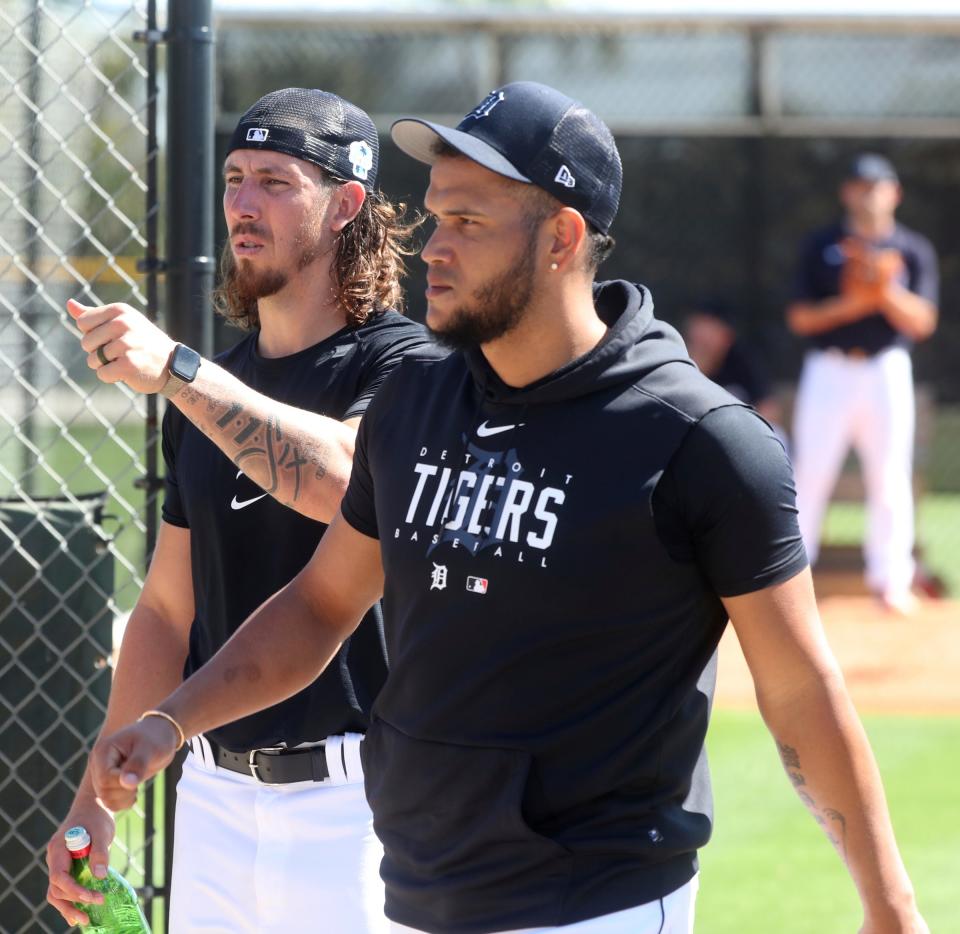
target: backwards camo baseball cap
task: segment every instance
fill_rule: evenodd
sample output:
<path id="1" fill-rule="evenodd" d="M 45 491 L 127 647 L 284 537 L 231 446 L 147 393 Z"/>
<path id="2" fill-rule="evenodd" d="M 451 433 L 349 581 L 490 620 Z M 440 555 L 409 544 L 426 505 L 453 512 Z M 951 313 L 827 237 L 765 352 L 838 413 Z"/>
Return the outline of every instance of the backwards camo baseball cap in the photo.
<path id="1" fill-rule="evenodd" d="M 622 185 L 622 163 L 612 133 L 600 119 L 582 105 L 553 88 L 534 82 L 513 82 L 491 92 L 454 129 L 411 117 L 395 121 L 390 133 L 399 148 L 422 163 L 433 164 L 437 158 L 435 148 L 438 139 L 484 167 L 511 179 L 531 183 L 547 191 L 563 204 L 575 208 L 598 230 L 607 234 L 617 212 Z"/>
<path id="2" fill-rule="evenodd" d="M 364 111 L 335 94 L 317 89 L 288 88 L 267 94 L 255 103 L 241 118 L 232 135 L 227 152 L 239 149 L 257 149 L 281 152 L 316 164 L 338 178 L 358 180 L 372 190 L 376 181 L 379 159 L 378 135 L 372 120 Z"/>

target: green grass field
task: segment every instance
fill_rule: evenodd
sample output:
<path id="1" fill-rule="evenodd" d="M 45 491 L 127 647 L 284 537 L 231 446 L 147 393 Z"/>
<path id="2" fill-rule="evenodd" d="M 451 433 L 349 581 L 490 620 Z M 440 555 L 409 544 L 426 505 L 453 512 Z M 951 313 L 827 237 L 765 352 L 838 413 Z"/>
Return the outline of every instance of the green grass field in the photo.
<path id="1" fill-rule="evenodd" d="M 696 932 L 702 934 L 855 934 L 860 924 L 859 902 L 840 859 L 795 795 L 784 774 L 772 741 L 757 713 L 715 711 L 708 742 L 715 796 L 716 821 L 714 838 L 703 852 Z M 960 927 L 957 893 L 960 874 L 960 800 L 955 780 L 960 763 L 960 718 L 867 717 L 863 718 L 880 765 L 902 854 L 917 890 L 920 905 L 933 934 L 958 934 Z"/>

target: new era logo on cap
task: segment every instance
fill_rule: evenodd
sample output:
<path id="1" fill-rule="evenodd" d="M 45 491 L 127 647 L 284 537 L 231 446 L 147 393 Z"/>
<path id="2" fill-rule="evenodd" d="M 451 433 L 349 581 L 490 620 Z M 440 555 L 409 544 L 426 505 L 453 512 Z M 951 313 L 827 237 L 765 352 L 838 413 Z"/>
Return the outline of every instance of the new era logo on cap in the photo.
<path id="1" fill-rule="evenodd" d="M 269 130 L 266 128 L 251 128 L 247 130 L 246 141 L 259 142 L 265 142 L 269 135 Z"/>
<path id="2" fill-rule="evenodd" d="M 554 181 L 568 188 L 574 188 L 576 184 L 576 180 L 566 165 L 562 165 L 554 179 Z"/>
<path id="3" fill-rule="evenodd" d="M 560 91 L 535 82 L 515 81 L 491 92 L 454 129 L 411 117 L 394 122 L 391 133 L 400 150 L 429 165 L 436 161 L 438 138 L 476 163 L 507 178 L 536 185 L 564 204 L 575 209 L 600 232 L 607 234 L 617 212 L 622 183 L 622 165 L 611 131 L 595 114 Z"/>

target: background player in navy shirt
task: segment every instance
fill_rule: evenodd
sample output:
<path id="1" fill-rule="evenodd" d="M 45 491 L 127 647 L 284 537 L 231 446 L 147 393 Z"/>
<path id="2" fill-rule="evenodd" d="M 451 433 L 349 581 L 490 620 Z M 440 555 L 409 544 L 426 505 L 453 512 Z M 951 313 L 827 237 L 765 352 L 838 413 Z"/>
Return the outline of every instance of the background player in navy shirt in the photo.
<path id="1" fill-rule="evenodd" d="M 730 615 L 755 679 L 759 704 L 797 793 L 833 841 L 861 894 L 865 934 L 926 931 L 896 847 L 874 759 L 822 632 L 795 514 L 791 474 L 784 450 L 762 419 L 695 369 L 676 331 L 654 318 L 648 290 L 625 281 L 594 283 L 595 269 L 612 247 L 609 231 L 619 203 L 621 164 L 611 133 L 593 114 L 561 93 L 533 82 L 515 82 L 493 91 L 454 129 L 408 118 L 392 128 L 398 146 L 432 167 L 425 203 L 437 226 L 421 255 L 428 267 L 428 326 L 455 352 L 441 359 L 406 358 L 378 395 L 360 427 L 350 484 L 338 515 L 305 571 L 254 614 L 214 659 L 159 706 L 189 735 L 266 706 L 312 680 L 382 591 L 390 669 L 363 746 L 366 788 L 384 850 L 382 869 L 392 930 L 437 934 L 552 929 L 627 934 L 691 931 L 699 849 L 710 837 L 712 806 L 704 743 L 715 678 L 716 647 Z M 178 726 L 152 717 L 111 737 L 95 756 L 95 786 L 107 802 L 123 803 L 139 780 L 170 761 Z"/>
<path id="2" fill-rule="evenodd" d="M 939 279 L 936 252 L 927 239 L 894 220 L 903 193 L 893 165 L 880 154 L 865 153 L 853 159 L 839 193 L 845 214 L 843 220 L 811 235 L 802 248 L 793 304 L 786 310 L 790 330 L 811 340 L 798 387 L 793 429 L 800 527 L 811 563 L 816 563 L 822 522 L 828 501 L 850 446 L 856 450 L 862 466 L 866 492 L 867 532 L 864 546 L 867 583 L 889 610 L 908 613 L 912 607 L 914 520 L 912 478 L 915 408 L 910 351 L 913 342 L 931 337 L 937 324 Z"/>
<path id="3" fill-rule="evenodd" d="M 201 669 L 254 609 L 302 570 L 337 509 L 349 475 L 357 426 L 375 391 L 405 351 L 425 343 L 426 331 L 391 309 L 401 305 L 399 282 L 410 231 L 375 188 L 379 138 L 368 116 L 349 102 L 320 90 L 286 89 L 263 97 L 239 120 L 224 165 L 224 211 L 229 231 L 218 308 L 251 333 L 214 362 L 199 360 L 126 304 L 87 309 L 71 302 L 91 365 L 105 383 L 121 381 L 141 392 L 163 392 L 170 399 L 163 425 L 166 489 L 161 530 L 142 594 L 131 615 L 120 653 L 103 735 L 137 719 L 192 672 Z M 306 931 L 305 908 L 325 930 L 351 934 L 383 928 L 383 887 L 377 872 L 380 853 L 363 792 L 359 744 L 386 670 L 380 609 L 373 606 L 328 671 L 281 704 L 193 738 L 178 790 L 170 927 L 172 933 Z M 85 825 L 94 839 L 93 864 L 105 865 L 114 822 L 96 803 L 88 771 L 64 825 Z M 82 918 L 71 902 L 91 899 L 69 876 L 69 860 L 59 830 L 49 842 L 50 900 L 70 922 Z"/>

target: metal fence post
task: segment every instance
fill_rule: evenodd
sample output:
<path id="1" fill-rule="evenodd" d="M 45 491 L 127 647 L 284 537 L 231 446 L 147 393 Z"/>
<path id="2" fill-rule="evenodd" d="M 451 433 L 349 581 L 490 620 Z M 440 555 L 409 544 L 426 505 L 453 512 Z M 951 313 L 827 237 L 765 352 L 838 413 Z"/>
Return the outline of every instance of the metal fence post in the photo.
<path id="1" fill-rule="evenodd" d="M 168 10 L 167 49 L 167 197 L 165 273 L 166 277 L 166 329 L 170 335 L 210 357 L 213 349 L 213 319 L 209 303 L 214 273 L 214 116 L 213 99 L 214 59 L 211 0 L 171 0 Z M 172 876 L 175 794 L 183 759 L 181 753 L 166 771 L 164 793 L 166 916 L 169 921 L 169 886 Z"/>
<path id="2" fill-rule="evenodd" d="M 214 182 L 213 38 L 211 0 L 171 0 L 168 11 L 167 56 L 168 95 L 167 118 L 168 157 L 167 163 L 166 290 L 166 325 L 170 335 L 208 356 L 212 350 L 212 319 L 209 304 L 214 268 L 213 226 Z"/>

